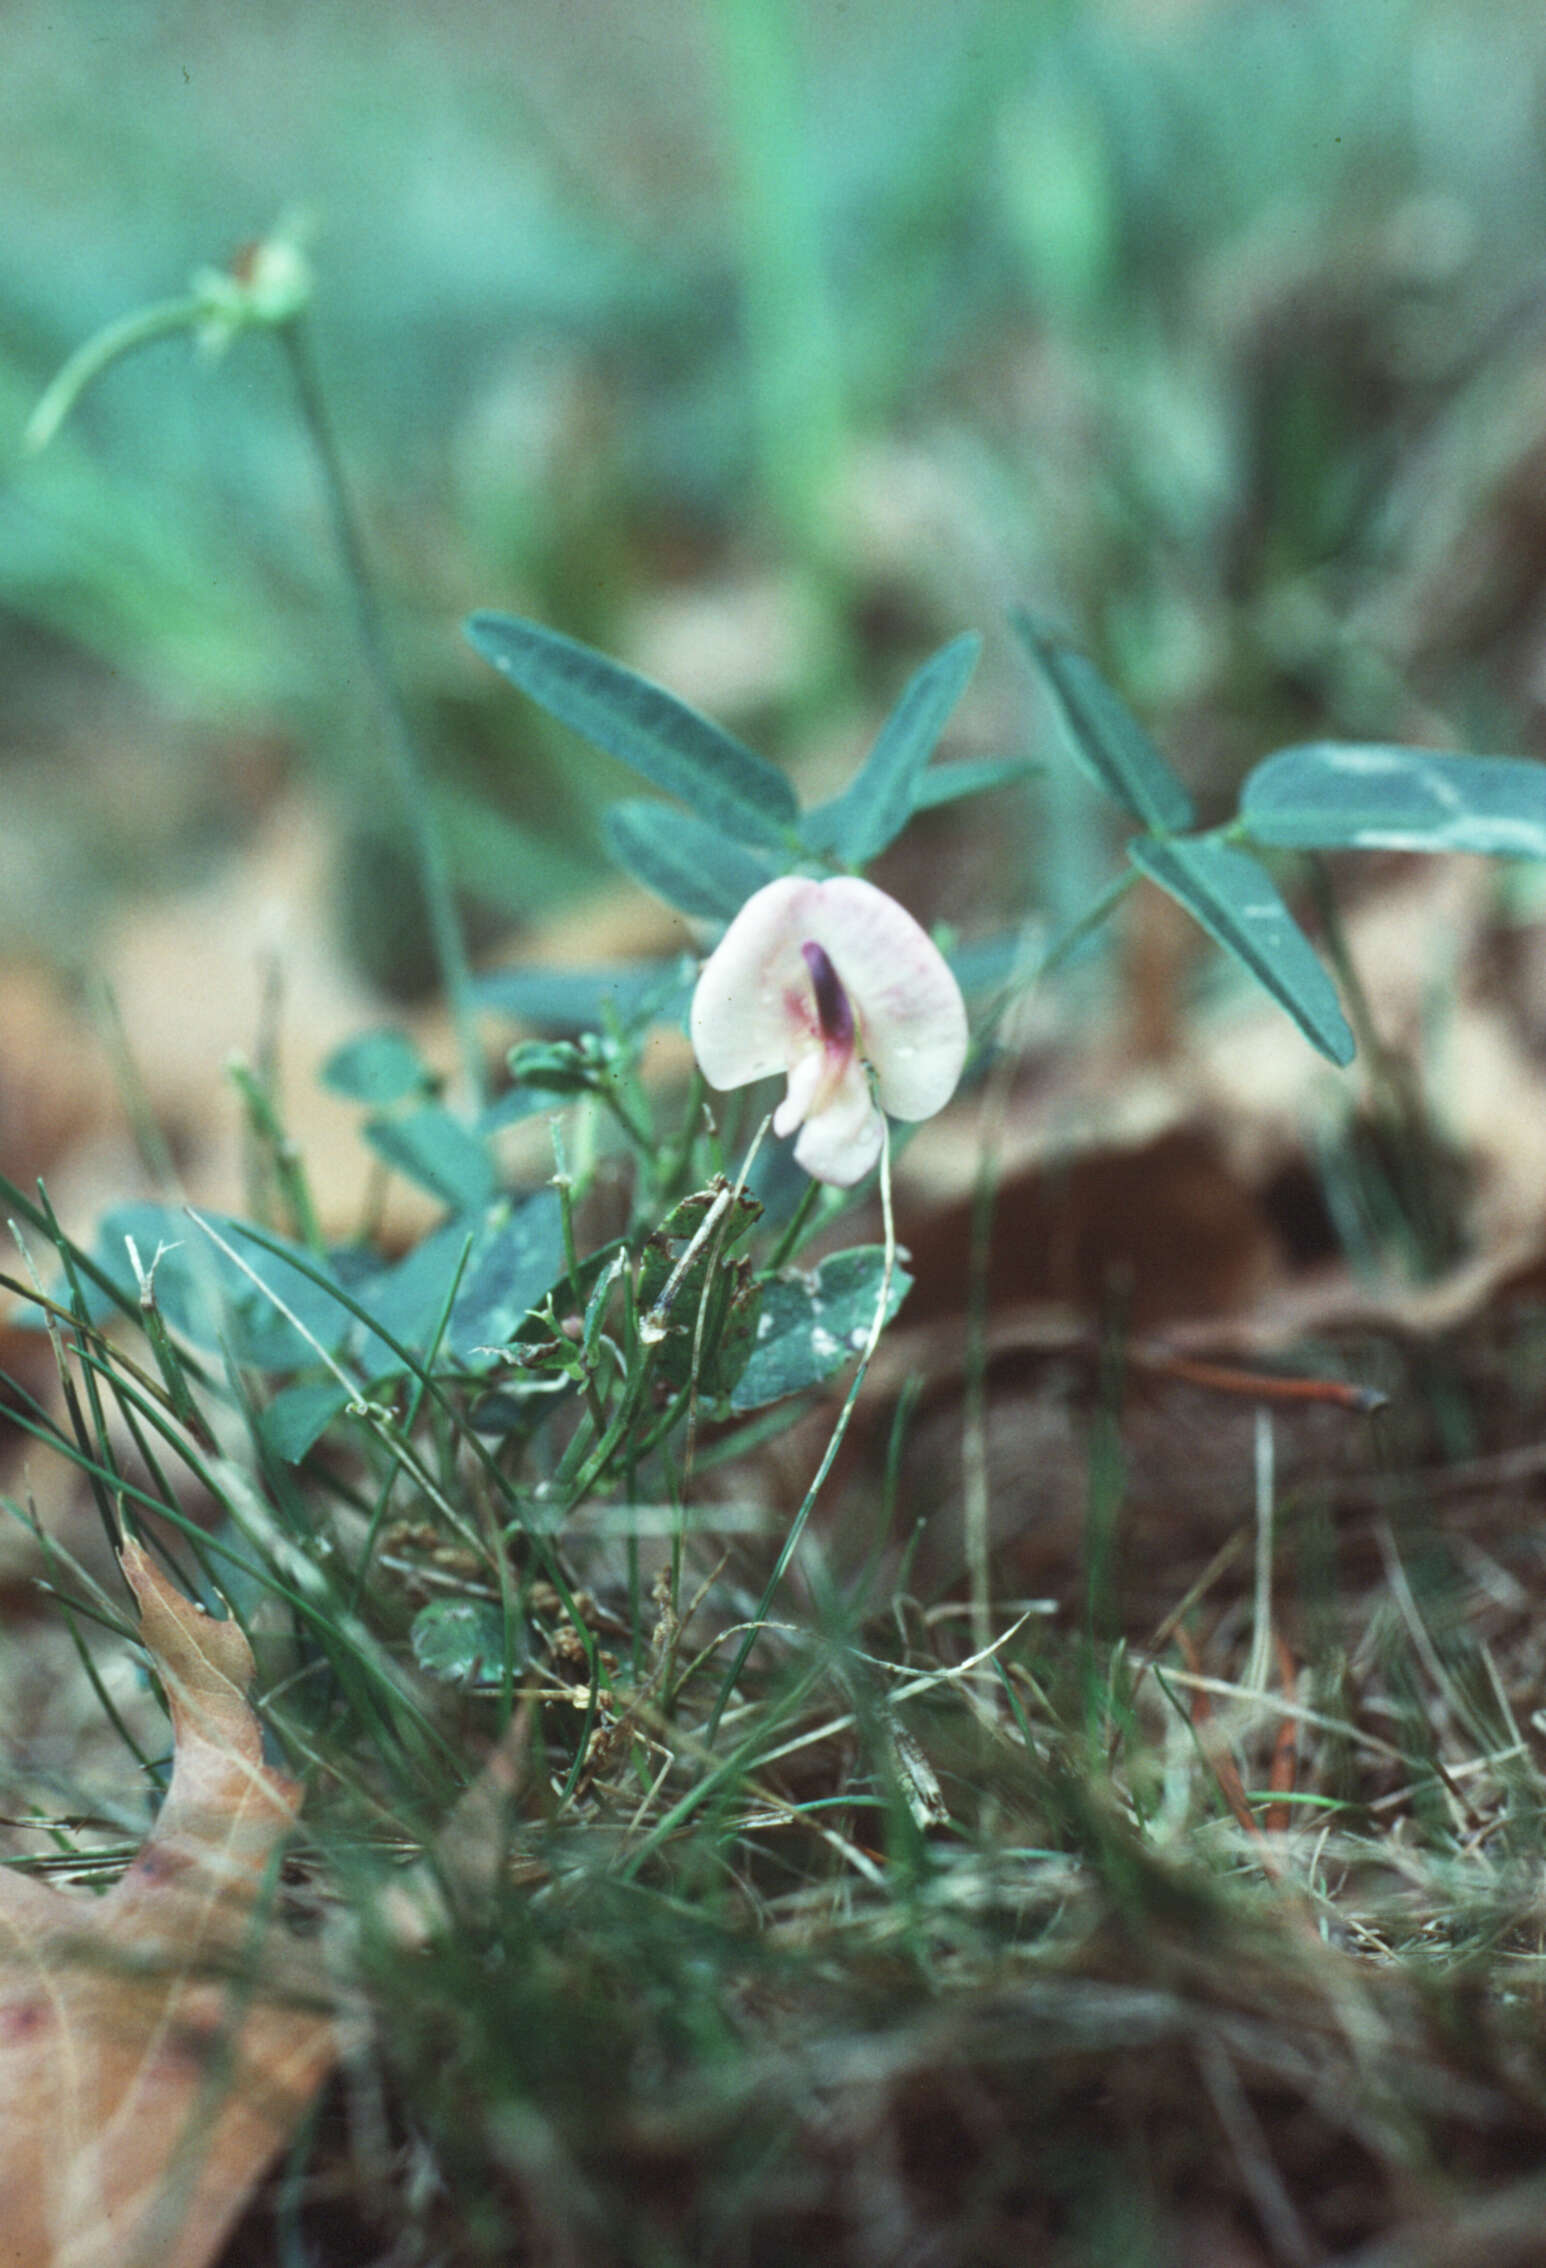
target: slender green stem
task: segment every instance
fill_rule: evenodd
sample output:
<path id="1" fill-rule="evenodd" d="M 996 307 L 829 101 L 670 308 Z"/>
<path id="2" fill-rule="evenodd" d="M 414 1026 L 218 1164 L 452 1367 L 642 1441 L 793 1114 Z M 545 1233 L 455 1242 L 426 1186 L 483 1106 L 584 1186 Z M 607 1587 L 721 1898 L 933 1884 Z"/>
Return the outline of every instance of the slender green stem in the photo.
<path id="1" fill-rule="evenodd" d="M 662 1151 L 656 1195 L 663 1205 L 679 1195 L 685 1185 L 707 1091 L 707 1082 L 695 1061 L 689 1092 L 682 1119 L 682 1133 L 678 1141 L 667 1144 Z"/>
<path id="2" fill-rule="evenodd" d="M 853 1379 L 823 1457 L 798 1510 L 710 1714 L 705 1733 L 705 1745 L 712 1745 L 722 1716 L 765 1625 L 769 1610 L 799 1545 L 817 1497 L 837 1457 L 889 1312 L 897 1252 L 892 1196 L 888 1121 L 884 1123 L 880 1178 L 884 1231 L 884 1263 L 877 1309 Z"/>
<path id="3" fill-rule="evenodd" d="M 1103 923 L 1141 879 L 1138 870 L 1131 867 L 1116 876 L 1091 904 L 1088 909 L 1057 938 L 1042 957 L 1034 972 L 1036 980 L 1044 979 L 1064 964 L 1084 941 Z"/>
<path id="4" fill-rule="evenodd" d="M 50 383 L 31 414 L 25 432 L 25 445 L 31 453 L 43 449 L 58 431 L 78 399 L 113 361 L 162 336 L 193 327 L 206 312 L 207 302 L 196 293 L 144 307 L 103 328 L 71 355 Z"/>
<path id="5" fill-rule="evenodd" d="M 1057 971 L 1117 908 L 1141 878 L 1137 868 L 1131 867 L 1117 875 L 1068 928 L 1061 932 L 1038 958 L 1024 951 L 1015 970 L 979 1021 L 972 1048 L 974 1059 L 990 1042 L 999 1024 L 1022 995 Z"/>
<path id="6" fill-rule="evenodd" d="M 775 1273 L 787 1263 L 800 1242 L 821 1195 L 823 1185 L 811 1178 L 790 1218 L 767 1265 L 767 1273 Z"/>
<path id="7" fill-rule="evenodd" d="M 431 798 L 428 771 L 391 665 L 381 609 L 334 434 L 299 317 L 277 329 L 292 373 L 301 414 L 315 453 L 352 602 L 357 639 L 380 714 L 408 826 L 418 854 L 420 880 L 437 959 L 456 1028 L 465 1084 L 475 1110 L 484 1098 L 483 1068 L 470 970 L 456 908 L 448 856 Z"/>
<path id="8" fill-rule="evenodd" d="M 250 1132 L 267 1157 L 282 1200 L 290 1216 L 286 1226 L 316 1257 L 325 1257 L 326 1245 L 299 1149 L 285 1127 L 271 1091 L 254 1067 L 239 1057 L 230 1061 L 227 1072 L 245 1107 Z"/>
<path id="9" fill-rule="evenodd" d="M 550 1183 L 559 1193 L 562 1235 L 572 1308 L 583 1315 L 584 1307 L 581 1272 L 573 1213 L 573 1183 L 569 1171 L 561 1125 L 555 1116 L 549 1127 L 556 1169 Z"/>
<path id="10" fill-rule="evenodd" d="M 655 1147 L 655 1136 L 633 1113 L 629 1104 L 620 1093 L 615 1080 L 609 1079 L 596 1089 L 597 1096 L 611 1112 L 631 1141 L 643 1155 L 648 1155 Z"/>
<path id="11" fill-rule="evenodd" d="M 804 552 L 828 553 L 826 514 L 846 428 L 842 333 L 835 318 L 807 121 L 810 108 L 796 12 L 785 0 L 714 0 L 711 12 L 721 53 L 720 94 L 740 236 L 740 293 L 760 469 L 766 501 Z"/>

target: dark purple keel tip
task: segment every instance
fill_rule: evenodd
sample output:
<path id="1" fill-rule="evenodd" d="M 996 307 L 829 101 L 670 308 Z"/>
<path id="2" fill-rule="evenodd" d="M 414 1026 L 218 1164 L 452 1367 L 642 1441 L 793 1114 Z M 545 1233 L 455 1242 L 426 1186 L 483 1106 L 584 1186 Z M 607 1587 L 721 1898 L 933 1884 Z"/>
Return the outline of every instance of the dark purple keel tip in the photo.
<path id="1" fill-rule="evenodd" d="M 802 944 L 801 950 L 812 980 L 822 1038 L 830 1045 L 851 1046 L 856 1031 L 851 1003 L 835 968 L 824 948 L 813 940 Z"/>

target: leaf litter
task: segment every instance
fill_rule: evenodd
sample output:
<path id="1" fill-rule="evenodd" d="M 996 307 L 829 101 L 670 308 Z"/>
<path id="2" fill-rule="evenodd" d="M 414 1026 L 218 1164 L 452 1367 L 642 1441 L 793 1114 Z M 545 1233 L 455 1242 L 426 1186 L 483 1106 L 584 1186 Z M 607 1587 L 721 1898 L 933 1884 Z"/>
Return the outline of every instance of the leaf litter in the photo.
<path id="1" fill-rule="evenodd" d="M 181 1595 L 136 1542 L 123 1545 L 123 1570 L 140 1606 L 142 1640 L 171 1710 L 175 1743 L 171 1780 L 153 1828 L 123 1877 L 96 1900 L 5 1869 L 0 1880 L 0 2250 L 9 2261 L 61 2268 L 197 2268 L 214 2258 L 254 2185 L 289 2138 L 337 2054 L 335 2021 L 304 1978 L 295 1943 L 277 1920 L 278 1862 L 300 1806 L 299 1786 L 263 1762 L 261 1730 L 245 1696 L 253 1674 L 252 1653 L 235 1622 L 214 1620 Z"/>

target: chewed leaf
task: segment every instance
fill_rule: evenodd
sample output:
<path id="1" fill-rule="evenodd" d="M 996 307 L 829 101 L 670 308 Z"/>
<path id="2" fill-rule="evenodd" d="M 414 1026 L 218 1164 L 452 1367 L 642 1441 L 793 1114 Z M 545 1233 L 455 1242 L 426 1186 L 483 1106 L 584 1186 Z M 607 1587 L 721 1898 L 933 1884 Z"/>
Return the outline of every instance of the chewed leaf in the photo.
<path id="1" fill-rule="evenodd" d="M 465 627 L 470 644 L 489 662 L 560 721 L 688 805 L 707 824 L 740 841 L 783 845 L 799 811 L 793 789 L 783 774 L 728 733 L 659 686 L 584 645 L 534 623 L 487 611 L 474 614 Z"/>
<path id="2" fill-rule="evenodd" d="M 924 664 L 909 681 L 860 772 L 843 794 L 809 814 L 801 827 L 806 844 L 857 868 L 872 859 L 902 832 L 917 806 L 919 782 L 982 649 L 980 637 L 970 633 L 953 641 Z"/>
<path id="3" fill-rule="evenodd" d="M 753 1343 L 764 1288 L 753 1278 L 749 1260 L 730 1257 L 730 1251 L 762 1214 L 761 1203 L 746 1191 L 730 1199 L 724 1183 L 684 1198 L 647 1241 L 639 1263 L 638 1300 L 657 1330 L 656 1374 L 675 1388 L 691 1379 L 696 1347 L 699 1391 L 710 1398 L 730 1392 L 741 1375 Z M 694 1251 L 695 1242 L 706 1228 L 709 1232 Z"/>
<path id="4" fill-rule="evenodd" d="M 1172 896 L 1270 992 L 1319 1051 L 1341 1067 L 1352 1061 L 1356 1047 L 1332 982 L 1264 867 L 1248 854 L 1208 836 L 1162 841 L 1139 835 L 1127 844 L 1131 861 Z"/>
<path id="5" fill-rule="evenodd" d="M 1144 825 L 1160 835 L 1181 831 L 1193 824 L 1193 808 L 1187 792 L 1147 732 L 1086 655 L 1070 644 L 1056 629 L 1019 608 L 1011 614 L 1011 624 L 1052 696 L 1067 734 L 1071 753 L 1094 783 Z"/>
<path id="6" fill-rule="evenodd" d="M 501 1687 L 505 1679 L 506 1648 L 504 1615 L 496 1601 L 474 1598 L 432 1600 L 417 1612 L 409 1635 L 417 1666 L 436 1679 L 477 1690 Z M 514 1665 L 524 1662 L 529 1643 L 523 1626 L 512 1633 Z"/>
<path id="7" fill-rule="evenodd" d="M 263 1763 L 261 1731 L 246 1699 L 253 1659 L 238 1626 L 203 1615 L 132 1542 L 124 1548 L 124 1570 L 140 1606 L 142 1635 L 172 1713 L 173 1777 L 156 1823 L 127 1874 L 101 1899 L 83 1898 L 0 1868 L 0 2204 L 6 2259 L 97 2268 L 153 2256 L 158 2268 L 202 2268 L 215 2257 L 255 2185 L 294 2129 L 337 2053 L 333 2024 L 320 2010 L 320 1977 L 266 1911 L 276 1857 L 299 1808 L 300 1789 Z"/>
<path id="8" fill-rule="evenodd" d="M 1457 851 L 1508 857 L 1546 857 L 1546 766 L 1532 760 L 1450 754 L 1403 746 L 1318 742 L 1284 748 L 1257 766 L 1245 784 L 1240 809 L 1252 839 L 1266 846 Z"/>
<path id="9" fill-rule="evenodd" d="M 885 1272 L 885 1253 L 881 1247 L 859 1247 L 828 1257 L 814 1273 L 789 1272 L 766 1281 L 752 1351 L 730 1398 L 735 1411 L 752 1410 L 820 1382 L 861 1353 L 874 1325 Z M 885 1320 L 894 1317 L 912 1283 L 910 1275 L 899 1265 L 893 1268 Z"/>
<path id="10" fill-rule="evenodd" d="M 774 877 L 778 868 L 718 831 L 660 801 L 629 799 L 610 806 L 603 816 L 603 830 L 611 855 L 629 873 L 666 902 L 690 914 L 728 923 L 747 899 Z"/>

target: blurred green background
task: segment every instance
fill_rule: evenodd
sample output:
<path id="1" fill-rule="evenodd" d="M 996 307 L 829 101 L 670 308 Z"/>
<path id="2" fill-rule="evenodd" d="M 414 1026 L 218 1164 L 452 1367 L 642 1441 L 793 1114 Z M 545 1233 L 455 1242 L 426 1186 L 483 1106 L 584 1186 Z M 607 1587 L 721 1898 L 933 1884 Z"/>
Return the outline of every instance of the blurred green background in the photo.
<path id="1" fill-rule="evenodd" d="M 1265 748 L 1314 730 L 1536 750 L 1546 686 L 1545 18 L 1535 0 L 1172 0 L 1170 5 L 930 0 L 461 0 L 435 8 L 20 1 L 6 12 L 0 114 L 10 195 L 0 254 L 0 950 L 74 963 L 120 894 L 174 884 L 236 846 L 276 793 L 305 778 L 331 816 L 341 933 L 373 976 L 412 992 L 431 969 L 399 823 L 386 790 L 319 487 L 273 342 L 253 335 L 214 364 L 172 339 L 113 369 L 42 458 L 22 458 L 20 428 L 52 370 L 92 330 L 231 254 L 296 204 L 316 213 L 314 346 L 386 599 L 400 671 L 430 754 L 456 874 L 481 936 L 536 920 L 600 875 L 595 790 L 612 772 L 514 698 L 462 645 L 458 620 L 476 604 L 536 615 L 655 672 L 780 759 L 828 786 L 928 646 L 973 625 L 991 640 L 959 744 L 977 754 L 1027 746 L 1045 729 L 1000 624 L 1014 598 L 1061 612 L 1165 740 L 1211 819 Z M 990 814 L 971 824 L 1038 846 L 1053 910 L 1087 902 L 1102 826 L 1057 765 L 1022 836 Z"/>

